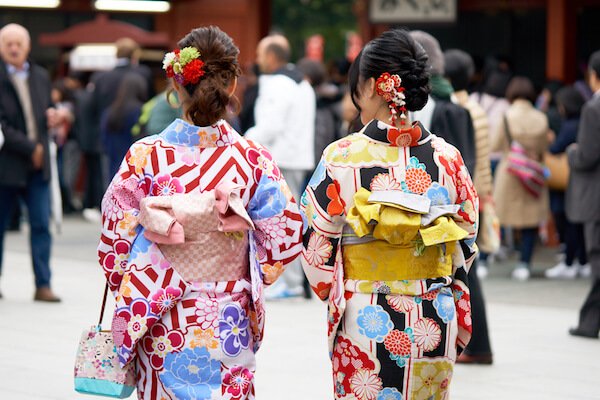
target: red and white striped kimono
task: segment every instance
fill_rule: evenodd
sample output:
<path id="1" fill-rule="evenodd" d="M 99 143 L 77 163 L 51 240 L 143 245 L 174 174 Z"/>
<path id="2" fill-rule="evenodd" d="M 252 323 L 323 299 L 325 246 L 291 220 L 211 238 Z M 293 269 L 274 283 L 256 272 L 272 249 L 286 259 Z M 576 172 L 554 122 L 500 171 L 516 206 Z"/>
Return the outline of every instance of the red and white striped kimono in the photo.
<path id="1" fill-rule="evenodd" d="M 301 250 L 302 220 L 289 190 L 269 152 L 260 146 L 241 137 L 223 120 L 210 127 L 197 127 L 178 119 L 158 135 L 145 138 L 132 145 L 103 199 L 103 231 L 98 249 L 100 262 L 116 299 L 112 330 L 121 364 L 136 362 L 138 397 L 142 399 L 254 399 L 255 353 L 259 348 L 263 334 L 264 320 L 263 287 L 274 282 Z"/>

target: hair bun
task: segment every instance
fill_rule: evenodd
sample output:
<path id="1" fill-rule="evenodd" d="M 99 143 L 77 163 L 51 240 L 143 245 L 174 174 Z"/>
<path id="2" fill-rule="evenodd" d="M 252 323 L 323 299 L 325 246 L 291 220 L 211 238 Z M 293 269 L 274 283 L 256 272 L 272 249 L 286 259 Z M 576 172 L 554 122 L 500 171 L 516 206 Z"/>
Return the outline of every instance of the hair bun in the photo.
<path id="1" fill-rule="evenodd" d="M 204 64 L 203 68 L 204 74 L 198 83 L 184 86 L 190 99 L 182 99 L 187 116 L 198 126 L 207 126 L 212 125 L 226 116 L 227 108 L 230 103 L 230 95 L 228 90 L 234 79 L 238 77 L 241 73 L 238 61 L 239 50 L 228 35 L 217 27 L 211 26 L 194 29 L 177 43 L 180 49 L 190 46 L 195 47 L 200 53 L 200 57 Z"/>

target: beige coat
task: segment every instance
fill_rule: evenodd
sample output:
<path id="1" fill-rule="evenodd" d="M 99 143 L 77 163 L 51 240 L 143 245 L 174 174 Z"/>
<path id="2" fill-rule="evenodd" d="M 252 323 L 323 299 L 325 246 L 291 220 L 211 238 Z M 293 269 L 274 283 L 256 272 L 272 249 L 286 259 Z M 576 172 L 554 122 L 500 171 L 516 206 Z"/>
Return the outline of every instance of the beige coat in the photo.
<path id="1" fill-rule="evenodd" d="M 507 156 L 511 147 L 506 133 L 504 123 L 500 123 L 494 136 L 495 140 L 492 144 L 492 151 L 502 151 L 503 156 L 497 170 L 494 191 L 494 197 L 496 204 L 496 209 L 501 225 L 516 228 L 530 228 L 537 227 L 547 217 L 549 210 L 549 200 L 547 187 L 543 191 L 541 196 L 536 199 L 526 191 L 516 177 L 507 172 Z M 523 100 L 515 100 L 505 114 L 511 137 L 525 148 L 531 158 L 541 160 L 544 152 L 548 149 L 548 124 L 547 117 L 541 112 L 535 109 L 530 102 Z"/>
<path id="2" fill-rule="evenodd" d="M 492 192 L 492 178 L 490 160 L 490 138 L 488 130 L 489 127 L 488 118 L 483 108 L 476 102 L 470 99 L 467 91 L 459 91 L 454 93 L 453 97 L 453 101 L 469 111 L 474 126 L 476 151 L 475 150 L 476 159 L 475 170 L 473 176 L 473 181 L 477 192 L 481 200 L 487 198 Z"/>

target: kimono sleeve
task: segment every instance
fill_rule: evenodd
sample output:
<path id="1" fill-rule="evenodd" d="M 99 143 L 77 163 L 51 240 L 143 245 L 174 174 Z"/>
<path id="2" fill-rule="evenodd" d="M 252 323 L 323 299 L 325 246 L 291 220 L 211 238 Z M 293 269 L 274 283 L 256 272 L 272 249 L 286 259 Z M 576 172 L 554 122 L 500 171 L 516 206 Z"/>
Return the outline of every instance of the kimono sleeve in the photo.
<path id="1" fill-rule="evenodd" d="M 152 147 L 141 143 L 136 143 L 131 147 L 106 192 L 102 201 L 102 226 L 101 239 L 98 248 L 99 261 L 108 282 L 110 288 L 116 295 L 124 275 L 127 270 L 133 243 L 139 232 L 138 225 L 139 204 L 141 199 L 148 194 L 149 186 L 144 176 L 144 168 L 152 151 Z"/>
<path id="2" fill-rule="evenodd" d="M 326 159 L 322 157 L 301 199 L 301 209 L 305 223 L 305 230 L 303 236 L 303 249 L 301 260 L 306 275 L 313 290 L 321 300 L 326 300 L 329 296 L 334 278 L 334 271 L 337 257 L 340 250 L 345 211 L 345 203 L 340 194 L 340 183 L 333 176 L 327 164 Z"/>
<path id="3" fill-rule="evenodd" d="M 269 286 L 282 274 L 286 266 L 299 256 L 301 251 L 302 229 L 302 218 L 292 194 L 278 167 L 269 152 L 264 148 L 249 141 L 250 147 L 246 153 L 250 164 L 254 167 L 253 171 L 256 187 L 254 192 L 248 204 L 248 213 L 255 226 L 253 236 L 255 240 L 256 252 L 264 284 Z"/>
<path id="4" fill-rule="evenodd" d="M 470 339 L 472 330 L 469 282 L 468 277 L 468 272 L 477 254 L 476 240 L 478 227 L 479 207 L 479 200 L 470 176 L 457 149 L 440 139 L 435 139 L 433 145 L 436 150 L 434 158 L 438 160 L 440 167 L 440 180 L 448 191 L 450 203 L 459 205 L 460 209 L 453 217 L 454 221 L 467 232 L 467 236 L 459 241 L 453 256 L 453 276 L 452 289 L 457 312 L 458 330 L 457 343 L 460 351 L 466 347 Z"/>

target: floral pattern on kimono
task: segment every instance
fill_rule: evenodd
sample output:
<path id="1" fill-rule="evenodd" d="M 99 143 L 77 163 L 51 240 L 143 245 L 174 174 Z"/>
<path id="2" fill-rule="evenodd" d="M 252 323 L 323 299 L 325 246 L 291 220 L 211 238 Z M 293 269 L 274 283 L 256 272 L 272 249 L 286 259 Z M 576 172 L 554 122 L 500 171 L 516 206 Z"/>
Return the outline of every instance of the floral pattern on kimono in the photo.
<path id="1" fill-rule="evenodd" d="M 305 220 L 304 245 L 301 261 L 312 288 L 321 299 L 328 302 L 328 331 L 335 399 L 446 399 L 454 363 L 459 351 L 467 345 L 471 334 L 470 302 L 467 273 L 477 251 L 475 243 L 478 220 L 478 198 L 460 154 L 454 147 L 429 132 L 418 121 L 408 128 L 398 129 L 374 119 L 359 132 L 333 143 L 327 147 L 301 199 L 301 209 Z"/>
<path id="2" fill-rule="evenodd" d="M 223 120 L 210 127 L 197 127 L 178 119 L 158 135 L 147 137 L 132 145 L 104 197 L 102 205 L 103 227 L 98 252 L 100 262 L 116 301 L 112 330 L 121 364 L 136 362 L 138 398 L 143 399 L 254 399 L 255 352 L 259 349 L 264 329 L 264 308 L 263 287 L 274 282 L 301 251 L 302 217 L 277 166 L 266 149 L 241 137 Z M 224 182 L 235 186 L 235 193 L 252 227 L 238 232 L 223 232 L 232 240 L 247 240 L 247 271 L 236 280 L 218 281 L 186 281 L 173 258 L 169 259 L 156 241 L 148 240 L 163 234 L 171 238 L 175 231 L 172 221 L 167 226 L 147 218 L 142 225 L 141 203 L 166 196 L 202 196 L 216 191 Z M 191 248 L 189 258 L 193 260 L 195 251 L 200 262 L 204 249 Z M 215 276 L 219 276 L 220 263 L 214 267 Z M 157 201 L 161 207 L 170 202 Z"/>

